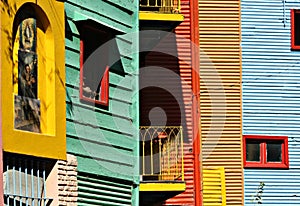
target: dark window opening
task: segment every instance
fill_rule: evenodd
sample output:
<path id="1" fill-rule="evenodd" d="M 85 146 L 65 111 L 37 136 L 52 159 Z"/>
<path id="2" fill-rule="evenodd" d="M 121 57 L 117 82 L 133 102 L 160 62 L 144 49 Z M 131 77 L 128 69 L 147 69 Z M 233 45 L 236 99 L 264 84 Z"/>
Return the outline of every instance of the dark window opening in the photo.
<path id="1" fill-rule="evenodd" d="M 247 141 L 246 147 L 246 151 L 247 151 L 246 155 L 246 159 L 247 161 L 256 162 L 260 162 L 260 146 L 259 142 L 249 141 L 248 143 Z"/>
<path id="2" fill-rule="evenodd" d="M 300 10 L 294 9 L 292 10 L 291 11 L 291 46 L 292 50 L 300 50 Z"/>
<path id="3" fill-rule="evenodd" d="M 81 47 L 80 60 L 81 58 L 80 67 L 80 99 L 98 104 L 107 106 L 108 104 L 109 71 L 109 67 L 110 49 L 106 44 L 111 38 L 110 33 L 104 30 L 100 30 L 86 25 L 81 27 Z"/>

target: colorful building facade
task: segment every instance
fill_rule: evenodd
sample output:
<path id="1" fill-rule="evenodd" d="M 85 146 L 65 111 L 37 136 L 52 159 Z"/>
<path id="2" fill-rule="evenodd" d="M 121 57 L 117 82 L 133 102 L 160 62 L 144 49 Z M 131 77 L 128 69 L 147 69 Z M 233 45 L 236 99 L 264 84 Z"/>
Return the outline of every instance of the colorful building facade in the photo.
<path id="1" fill-rule="evenodd" d="M 41 2 L 21 0 L 14 1 L 1 1 L 1 89 L 1 125 L 1 134 L 3 146 L 3 185 L 3 194 L 1 194 L 1 205 L 31 204 L 29 205 L 42 204 L 55 205 L 60 204 L 59 184 L 64 191 L 65 184 L 61 182 L 58 174 L 62 172 L 69 173 L 58 164 L 65 164 L 68 160 L 66 149 L 65 92 L 65 87 L 64 44 L 64 7 L 62 2 L 49 0 Z M 65 180 L 69 180 L 66 175 Z"/>
<path id="2" fill-rule="evenodd" d="M 266 205 L 299 205 L 299 189 L 298 185 L 300 172 L 298 159 L 299 147 L 299 64 L 298 38 L 299 22 L 298 10 L 300 6 L 299 2 L 291 0 L 285 1 L 255 1 L 241 0 L 242 16 L 242 37 L 243 71 L 243 119 L 244 153 L 245 205 L 261 204 Z"/>
<path id="3" fill-rule="evenodd" d="M 158 132 L 162 130 L 166 131 L 166 136 L 163 138 L 158 135 L 153 135 L 153 141 L 150 140 L 149 144 L 155 145 L 156 140 L 160 150 L 156 151 L 159 157 L 152 161 L 161 166 L 155 172 L 155 164 L 152 172 L 150 166 L 148 170 L 146 160 L 143 156 L 147 155 L 147 142 L 143 141 L 140 148 L 143 159 L 141 163 L 143 180 L 141 182 L 140 205 L 201 205 L 201 197 L 200 162 L 195 148 L 199 150 L 200 144 L 196 147 L 196 141 L 199 141 L 199 128 L 197 123 L 199 90 L 199 71 L 197 62 L 198 58 L 198 38 L 197 31 L 194 32 L 198 26 L 197 1 L 161 1 L 163 8 L 164 3 L 170 2 L 173 7 L 162 9 L 155 13 L 157 19 L 144 19 L 145 8 L 140 4 L 140 28 L 141 32 L 140 47 L 140 110 L 141 134 L 146 127 L 149 131 L 154 131 Z M 180 137 L 182 142 L 176 147 L 172 146 L 174 141 Z M 150 191 L 150 185 L 156 185 L 155 191 Z M 150 175 L 153 179 L 146 179 L 147 171 Z M 170 150 L 170 156 L 164 154 L 164 152 Z M 148 154 L 151 158 L 151 150 Z M 170 144 L 171 147 L 163 146 Z M 145 146 L 145 152 L 142 150 Z M 157 179 L 153 178 L 157 175 Z"/>
<path id="4" fill-rule="evenodd" d="M 214 190 L 205 181 L 210 181 L 209 176 L 204 173 L 204 177 L 203 182 L 204 186 L 203 205 L 224 205 L 224 197 L 226 200 L 226 205 L 243 205 L 243 176 L 242 135 L 241 131 L 242 127 L 241 106 L 241 70 L 241 49 L 240 44 L 241 40 L 240 13 L 240 0 L 230 0 L 220 1 L 209 0 L 205 1 L 199 1 L 199 30 L 200 60 L 200 117 L 202 148 L 202 161 L 203 173 L 209 169 L 224 167 L 225 171 L 226 197 L 214 194 Z"/>
<path id="5" fill-rule="evenodd" d="M 138 128 L 139 122 L 138 65 L 138 1 L 118 1 L 118 3 L 111 1 L 91 1 L 71 0 L 65 2 L 66 26 L 66 45 L 66 97 L 67 109 L 66 113 L 67 125 L 67 152 L 77 157 L 78 165 L 77 169 L 78 186 L 78 205 L 138 205 L 139 177 L 139 147 Z"/>

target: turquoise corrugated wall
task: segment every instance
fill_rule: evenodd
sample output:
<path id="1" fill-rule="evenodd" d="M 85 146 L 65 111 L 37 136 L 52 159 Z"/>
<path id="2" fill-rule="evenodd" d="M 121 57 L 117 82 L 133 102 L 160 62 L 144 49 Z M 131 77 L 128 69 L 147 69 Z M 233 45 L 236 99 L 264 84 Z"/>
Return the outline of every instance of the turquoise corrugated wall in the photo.
<path id="1" fill-rule="evenodd" d="M 300 205 L 300 125 L 300 67 L 299 62 L 300 56 L 300 52 L 290 50 L 290 10 L 293 8 L 300 8 L 300 1 L 292 0 L 242 0 L 242 32 L 243 100 L 243 134 L 285 135 L 289 137 L 289 156 L 290 166 L 289 170 L 263 169 L 244 169 L 245 185 L 245 205 L 256 205 L 254 199 L 258 188 L 261 182 L 265 183 L 264 190 L 262 196 L 262 205 L 282 206 L 285 205 Z"/>
<path id="2" fill-rule="evenodd" d="M 138 140 L 138 126 L 139 120 L 138 107 L 138 54 L 135 49 L 138 48 L 138 36 L 129 33 L 134 33 L 138 31 L 138 0 L 121 0 L 117 1 L 103 0 L 92 1 L 88 0 L 69 0 L 65 2 L 66 22 L 66 91 L 67 95 L 66 99 L 67 105 L 67 152 L 76 156 L 78 161 L 78 186 L 79 192 L 78 205 L 138 205 L 138 186 L 139 181 Z M 106 108 L 97 107 L 82 103 L 79 98 L 80 44 L 80 37 L 76 25 L 76 21 L 84 18 L 92 20 L 100 24 L 115 30 L 119 35 L 116 36 L 116 43 L 120 61 L 110 70 L 109 77 L 109 106 Z"/>

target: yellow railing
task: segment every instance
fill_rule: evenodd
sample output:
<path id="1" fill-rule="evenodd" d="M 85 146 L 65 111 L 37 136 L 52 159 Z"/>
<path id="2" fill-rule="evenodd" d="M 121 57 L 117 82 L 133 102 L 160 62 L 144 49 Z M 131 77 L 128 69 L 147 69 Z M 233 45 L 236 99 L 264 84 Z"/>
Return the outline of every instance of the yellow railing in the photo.
<path id="1" fill-rule="evenodd" d="M 140 126 L 141 154 L 141 174 L 144 180 L 171 180 L 169 181 L 179 180 L 184 181 L 183 146 L 183 134 L 181 125 L 177 127 L 167 126 Z"/>
<path id="2" fill-rule="evenodd" d="M 159 13 L 180 13 L 180 0 L 140 0 L 140 11 L 161 12 Z"/>

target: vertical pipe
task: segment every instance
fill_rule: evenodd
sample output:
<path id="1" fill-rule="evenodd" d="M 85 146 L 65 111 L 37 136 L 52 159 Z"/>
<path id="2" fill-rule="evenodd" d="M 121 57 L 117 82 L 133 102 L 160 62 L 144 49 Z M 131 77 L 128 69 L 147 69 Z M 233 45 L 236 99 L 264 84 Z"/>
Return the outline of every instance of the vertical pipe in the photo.
<path id="1" fill-rule="evenodd" d="M 142 158 L 143 170 L 142 174 L 145 175 L 145 134 L 143 134 L 143 135 L 142 139 L 143 137 L 142 142 L 143 147 L 142 150 L 143 154 Z"/>
<path id="2" fill-rule="evenodd" d="M 180 127 L 179 130 L 177 134 L 175 136 L 176 140 L 175 138 L 175 148 L 176 146 L 175 151 L 175 172 L 176 178 L 177 178 L 179 174 L 178 169 L 178 152 L 180 147 L 178 146 L 180 146 L 179 142 L 179 138 L 177 138 L 181 136 L 179 136 L 180 134 Z"/>
<path id="3" fill-rule="evenodd" d="M 16 206 L 16 173 L 15 169 L 17 169 L 15 167 L 16 163 L 15 162 L 15 158 L 13 158 L 13 205 Z"/>
<path id="4" fill-rule="evenodd" d="M 160 170 L 159 175 L 160 173 L 160 179 L 162 176 L 162 170 L 163 166 L 162 155 L 162 145 L 160 137 L 159 139 L 159 165 L 160 169 L 158 170 Z"/>
<path id="5" fill-rule="evenodd" d="M 10 193 L 10 187 L 9 182 L 10 184 L 9 171 L 9 158 L 7 157 L 6 159 L 7 163 L 6 170 L 7 176 L 6 174 L 7 179 L 6 177 L 7 191 L 6 191 L 9 195 Z M 7 197 L 7 204 L 10 205 L 10 199 L 8 198 L 10 198 L 8 194 Z M 4 199 L 3 201 L 3 206 L 4 204 Z"/>
<path id="6" fill-rule="evenodd" d="M 23 198 L 21 197 L 23 197 L 22 190 L 22 170 L 21 163 L 21 159 L 19 159 L 19 196 L 20 194 L 19 200 L 19 202 L 20 200 L 19 205 L 22 206 L 22 202 Z"/>
<path id="7" fill-rule="evenodd" d="M 40 196 L 41 198 L 40 189 L 40 172 L 39 161 L 37 161 L 37 196 L 38 200 L 37 198 L 38 204 L 39 206 L 40 204 L 40 199 L 41 201 Z"/>
<path id="8" fill-rule="evenodd" d="M 27 158 L 25 161 L 25 190 L 26 202 L 26 206 L 28 206 L 29 202 L 28 204 L 28 194 L 29 196 L 28 191 L 28 171 Z"/>
<path id="9" fill-rule="evenodd" d="M 43 190 L 44 196 L 43 200 L 44 206 L 46 206 L 46 176 L 45 172 L 46 174 L 45 167 L 45 162 L 43 162 Z"/>
<path id="10" fill-rule="evenodd" d="M 150 162 L 151 170 L 151 175 L 153 175 L 153 136 L 149 137 L 151 138 L 150 143 L 150 160 L 151 164 Z"/>
<path id="11" fill-rule="evenodd" d="M 31 160 L 31 204 L 34 205 L 34 194 L 35 196 L 34 187 L 34 171 L 33 160 Z"/>
<path id="12" fill-rule="evenodd" d="M 181 167 L 182 181 L 184 181 L 184 157 L 183 153 L 184 155 L 183 140 L 183 133 L 182 126 L 180 126 L 180 135 L 181 149 Z"/>
<path id="13" fill-rule="evenodd" d="M 201 143 L 200 136 L 200 130 L 199 123 L 200 117 L 199 104 L 200 96 L 199 98 L 200 90 L 200 81 L 199 74 L 200 70 L 199 66 L 200 62 L 199 47 L 199 15 L 198 0 L 191 0 L 190 3 L 191 34 L 192 48 L 191 46 L 192 52 L 192 90 L 193 94 L 192 105 L 193 132 L 193 140 L 194 138 L 193 144 L 194 166 L 194 182 L 195 206 L 199 206 L 202 205 L 202 188 L 201 171 L 201 167 L 202 161 L 200 164 L 201 158 L 200 147 Z"/>
<path id="14" fill-rule="evenodd" d="M 168 170 L 168 176 L 170 176 L 170 154 L 171 144 L 169 134 L 167 134 L 167 140 L 168 138 L 167 143 L 167 156 Z"/>

